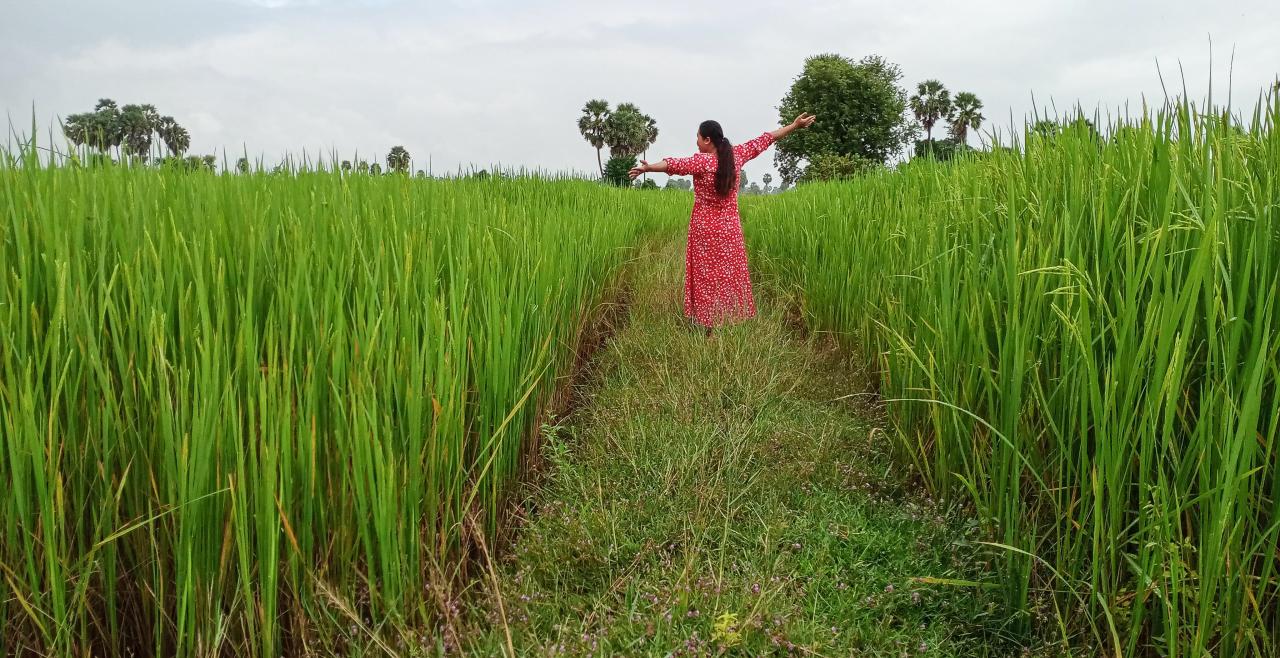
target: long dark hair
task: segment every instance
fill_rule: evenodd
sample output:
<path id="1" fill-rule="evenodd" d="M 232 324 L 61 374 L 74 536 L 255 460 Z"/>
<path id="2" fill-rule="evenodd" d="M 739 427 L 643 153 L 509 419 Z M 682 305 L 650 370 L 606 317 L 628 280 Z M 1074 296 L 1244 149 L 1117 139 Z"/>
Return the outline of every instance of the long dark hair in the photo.
<path id="1" fill-rule="evenodd" d="M 732 145 L 724 136 L 721 125 L 717 121 L 711 120 L 701 122 L 698 133 L 704 138 L 709 139 L 716 149 L 718 161 L 715 183 L 717 193 L 721 196 L 728 196 L 736 186 L 735 165 Z"/>

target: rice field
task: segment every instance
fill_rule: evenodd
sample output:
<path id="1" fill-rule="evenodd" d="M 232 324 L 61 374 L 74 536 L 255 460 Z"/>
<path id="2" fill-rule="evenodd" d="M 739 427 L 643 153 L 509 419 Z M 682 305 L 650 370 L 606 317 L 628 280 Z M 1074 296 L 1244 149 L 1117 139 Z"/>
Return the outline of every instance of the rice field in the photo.
<path id="1" fill-rule="evenodd" d="M 948 165 L 921 161 L 851 183 L 811 185 L 773 199 L 753 200 L 744 213 L 749 246 L 757 260 L 802 291 L 811 324 L 838 333 L 876 368 L 892 422 L 897 451 L 931 489 L 971 502 L 1003 563 L 1003 597 L 1018 614 L 1012 634 L 1041 633 L 1085 655 L 1262 656 L 1280 655 L 1280 399 L 1280 99 L 1270 98 L 1246 118 L 1178 103 L 1109 125 L 1107 140 L 1078 127 L 1053 138 L 1027 133 L 1019 150 L 998 150 Z"/>
<path id="2" fill-rule="evenodd" d="M 617 190 L 582 181 L 495 177 L 446 181 L 317 171 L 231 175 L 143 167 L 52 165 L 20 152 L 0 159 L 0 483 L 0 642 L 6 655 L 399 655 L 379 640 L 422 631 L 442 652 L 458 588 L 482 570 L 513 488 L 586 328 L 612 297 L 629 259 L 650 240 L 672 240 L 688 217 L 690 195 Z M 785 194 L 742 200 L 752 265 L 800 293 L 811 328 L 834 332 L 877 371 L 896 453 L 928 489 L 972 508 L 1003 579 L 969 586 L 996 589 L 1015 616 L 1001 632 L 1016 645 L 1039 637 L 1075 655 L 1280 656 L 1280 149 L 1280 98 L 1245 117 L 1174 103 L 1094 132 L 1077 127 L 950 163 L 918 162 L 850 182 L 809 184 Z"/>
<path id="3" fill-rule="evenodd" d="M 581 181 L 502 179 L 440 181 L 308 171 L 285 175 L 222 175 L 151 168 L 48 166 L 20 153 L 0 165 L 0 432 L 0 483 L 0 642 L 6 655 L 274 655 L 352 650 L 320 641 L 349 629 L 363 639 L 390 628 L 433 628 L 455 602 L 448 587 L 497 528 L 509 488 L 587 322 L 607 303 L 620 268 L 652 234 L 677 228 L 692 200 L 686 195 L 646 194 L 642 204 L 624 192 Z"/>

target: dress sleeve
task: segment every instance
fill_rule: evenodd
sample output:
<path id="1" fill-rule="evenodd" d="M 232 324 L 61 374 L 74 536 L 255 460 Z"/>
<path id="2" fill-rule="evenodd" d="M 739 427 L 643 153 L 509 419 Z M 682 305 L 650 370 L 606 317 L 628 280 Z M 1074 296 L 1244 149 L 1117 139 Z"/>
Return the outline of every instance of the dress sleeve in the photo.
<path id="1" fill-rule="evenodd" d="M 715 171 L 715 159 L 710 154 L 700 153 L 692 156 L 680 158 L 665 158 L 667 165 L 667 174 L 675 176 L 708 173 Z"/>
<path id="2" fill-rule="evenodd" d="M 735 159 L 740 165 L 749 161 L 757 157 L 765 150 L 774 143 L 775 140 L 770 132 L 764 132 L 759 136 L 747 142 L 734 146 Z"/>

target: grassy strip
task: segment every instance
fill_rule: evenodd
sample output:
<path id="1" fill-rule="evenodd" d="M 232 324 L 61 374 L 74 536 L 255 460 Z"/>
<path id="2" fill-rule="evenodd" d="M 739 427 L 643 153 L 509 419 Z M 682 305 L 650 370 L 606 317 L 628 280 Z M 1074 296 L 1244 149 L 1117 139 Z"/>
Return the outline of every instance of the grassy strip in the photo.
<path id="1" fill-rule="evenodd" d="M 859 401 L 866 382 L 816 338 L 802 339 L 785 326 L 781 303 L 762 303 L 762 318 L 707 337 L 681 323 L 678 304 L 680 262 L 675 252 L 662 252 L 640 268 L 628 325 L 603 349 L 583 407 L 562 425 L 545 427 L 549 474 L 529 493 L 530 514 L 490 586 L 489 604 L 462 613 L 472 630 L 463 648 L 477 655 L 500 655 L 512 649 L 521 655 L 851 655 L 972 655 L 990 652 L 1004 621 L 983 588 L 965 583 L 981 579 L 980 549 L 966 539 L 976 526 L 963 514 L 946 510 L 916 493 L 884 451 L 886 441 L 871 418 L 875 408 Z"/>

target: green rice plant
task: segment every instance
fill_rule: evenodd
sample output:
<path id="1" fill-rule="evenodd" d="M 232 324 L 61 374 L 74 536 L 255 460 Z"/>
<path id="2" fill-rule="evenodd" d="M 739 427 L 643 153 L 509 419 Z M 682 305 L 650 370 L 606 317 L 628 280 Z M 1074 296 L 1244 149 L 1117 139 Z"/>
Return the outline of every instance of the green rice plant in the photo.
<path id="1" fill-rule="evenodd" d="M 583 182 L 494 177 L 457 181 L 343 175 L 325 170 L 229 175 L 161 168 L 40 163 L 29 148 L 0 161 L 0 483 L 0 641 L 6 655 L 281 655 L 383 646 L 401 629 L 423 629 L 440 641 L 450 602 L 440 586 L 463 577 L 471 518 L 492 534 L 542 409 L 571 363 L 578 336 L 636 246 L 688 214 L 687 201 L 676 196 L 632 201 L 632 193 Z"/>
<path id="2" fill-rule="evenodd" d="M 1111 124 L 1103 141 L 1090 131 L 1067 129 L 1052 139 L 1028 133 L 1020 147 L 973 155 L 950 164 L 920 161 L 849 183 L 808 185 L 772 200 L 746 200 L 746 231 L 755 259 L 802 291 L 807 318 L 818 328 L 838 332 L 875 366 L 894 426 L 898 450 L 931 489 L 972 501 L 1005 565 L 1005 600 L 1019 615 L 1015 633 L 1107 655 L 1280 655 L 1280 399 L 1280 98 L 1267 98 L 1246 123 L 1221 110 L 1177 103 Z"/>

